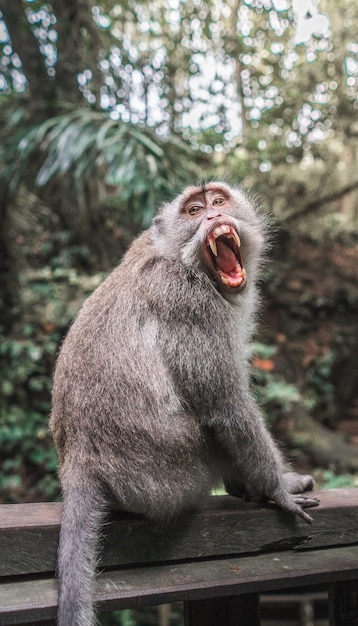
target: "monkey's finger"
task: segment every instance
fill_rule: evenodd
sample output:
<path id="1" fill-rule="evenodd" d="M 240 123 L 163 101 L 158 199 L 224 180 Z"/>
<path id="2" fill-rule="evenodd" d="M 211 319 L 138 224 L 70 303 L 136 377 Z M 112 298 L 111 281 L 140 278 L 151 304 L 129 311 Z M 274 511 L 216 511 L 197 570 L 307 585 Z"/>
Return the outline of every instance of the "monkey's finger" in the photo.
<path id="1" fill-rule="evenodd" d="M 314 521 L 312 517 L 305 512 L 304 510 L 299 507 L 297 507 L 296 511 L 297 515 L 301 517 L 304 521 L 310 524 L 313 524 Z"/>
<path id="2" fill-rule="evenodd" d="M 295 495 L 294 498 L 294 502 L 300 506 L 306 508 L 314 507 L 319 505 L 320 501 L 319 499 L 314 497 L 312 498 L 307 497 L 299 495 Z"/>

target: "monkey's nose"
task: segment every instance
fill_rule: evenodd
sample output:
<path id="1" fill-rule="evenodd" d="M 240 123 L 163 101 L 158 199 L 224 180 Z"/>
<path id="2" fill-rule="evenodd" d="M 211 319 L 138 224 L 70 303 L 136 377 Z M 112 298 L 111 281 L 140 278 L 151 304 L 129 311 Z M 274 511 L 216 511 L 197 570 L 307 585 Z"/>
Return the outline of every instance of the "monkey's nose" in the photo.
<path id="1" fill-rule="evenodd" d="M 221 213 L 217 211 L 208 211 L 207 215 L 207 219 L 209 220 L 216 219 L 220 217 L 221 217 Z"/>

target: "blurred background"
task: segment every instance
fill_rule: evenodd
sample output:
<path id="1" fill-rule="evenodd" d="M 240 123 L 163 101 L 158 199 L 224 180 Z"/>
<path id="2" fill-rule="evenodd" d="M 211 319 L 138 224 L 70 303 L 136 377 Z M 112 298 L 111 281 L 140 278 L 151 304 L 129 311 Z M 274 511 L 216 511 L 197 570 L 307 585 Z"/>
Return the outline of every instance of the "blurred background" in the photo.
<path id="1" fill-rule="evenodd" d="M 263 308 L 252 353 L 252 372 L 256 393 L 273 431 L 295 468 L 312 471 L 319 486 L 358 485 L 358 168 L 358 4 L 356 0 L 198 0 L 104 1 L 76 0 L 0 0 L 0 502 L 22 502 L 59 499 L 55 454 L 48 429 L 52 372 L 59 344 L 79 306 L 119 260 L 136 233 L 148 226 L 160 202 L 172 199 L 185 185 L 215 178 L 242 184 L 258 196 L 274 222 L 274 239 L 262 280 Z"/>

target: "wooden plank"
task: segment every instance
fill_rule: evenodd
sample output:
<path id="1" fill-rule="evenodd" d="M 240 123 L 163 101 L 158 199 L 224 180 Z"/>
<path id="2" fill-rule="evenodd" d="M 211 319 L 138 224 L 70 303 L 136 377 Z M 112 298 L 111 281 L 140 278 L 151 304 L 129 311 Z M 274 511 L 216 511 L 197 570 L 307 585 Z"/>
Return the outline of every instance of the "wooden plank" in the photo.
<path id="1" fill-rule="evenodd" d="M 275 505 L 264 506 L 246 502 L 229 496 L 211 497 L 199 511 L 183 517 L 178 524 L 162 529 L 139 517 L 121 513 L 112 514 L 112 523 L 106 526 L 102 564 L 106 566 L 112 566 L 175 561 L 181 559 L 193 559 L 292 549 L 296 550 L 354 544 L 357 540 L 358 530 L 358 488 L 316 492 L 321 501 L 320 506 L 312 510 L 314 524 L 310 526 L 298 518 L 282 512 Z M 0 576 L 55 571 L 61 508 L 61 503 L 41 503 L 43 504 L 0 505 Z"/>
<path id="2" fill-rule="evenodd" d="M 216 626 L 220 623 L 220 626 L 260 626 L 260 619 L 259 594 L 244 594 L 240 595 L 189 601 L 184 603 L 184 622 L 185 626 Z"/>
<path id="3" fill-rule="evenodd" d="M 329 626 L 358 626 L 358 579 L 349 581 L 341 582 L 342 581 L 331 583 L 329 590 Z"/>
<path id="4" fill-rule="evenodd" d="M 58 502 L 46 502 L 44 503 L 8 504 L 4 504 L 0 506 L 0 531 L 13 529 L 34 528 L 45 529 L 48 527 L 58 527 L 60 522 L 60 518 L 62 507 L 62 503 Z"/>
<path id="5" fill-rule="evenodd" d="M 294 588 L 293 587 L 358 579 L 358 545 L 340 548 L 305 552 L 281 552 L 234 558 L 186 563 L 178 563 L 118 570 L 102 574 L 98 577 L 96 595 L 100 609 L 104 611 L 161 604 L 166 602 L 189 601 Z M 32 620 L 51 619 L 55 616 L 55 609 L 57 597 L 57 585 L 54 579 L 37 579 L 15 583 L 4 583 L 0 585 L 0 626 L 5 626 L 16 623 L 26 623 Z"/>
<path id="6" fill-rule="evenodd" d="M 4 505 L 0 505 L 0 576 L 54 571 L 56 562 L 62 504 L 58 502 L 54 503 L 35 503 Z"/>

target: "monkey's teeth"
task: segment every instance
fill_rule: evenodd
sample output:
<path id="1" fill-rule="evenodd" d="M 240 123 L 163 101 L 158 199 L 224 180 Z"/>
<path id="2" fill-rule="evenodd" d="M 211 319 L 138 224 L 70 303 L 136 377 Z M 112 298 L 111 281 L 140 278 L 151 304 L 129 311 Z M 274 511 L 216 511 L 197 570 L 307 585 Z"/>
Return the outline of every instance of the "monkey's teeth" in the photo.
<path id="1" fill-rule="evenodd" d="M 241 246 L 241 242 L 238 234 L 235 229 L 231 226 L 226 224 L 223 224 L 223 225 L 216 227 L 212 233 L 211 233 L 209 242 L 211 247 L 211 241 L 213 241 L 223 235 L 227 235 L 234 240 L 238 247 L 239 249 Z M 217 255 L 214 252 L 215 256 Z"/>
<path id="2" fill-rule="evenodd" d="M 219 270 L 220 279 L 224 285 L 230 287 L 235 288 L 239 287 L 245 282 L 246 278 L 246 270 L 243 268 L 238 264 L 237 266 L 237 270 L 240 275 L 236 278 L 231 278 L 229 277 Z"/>
<path id="3" fill-rule="evenodd" d="M 215 239 L 210 238 L 209 241 L 209 245 L 213 254 L 216 256 L 217 256 L 217 247 Z"/>
<path id="4" fill-rule="evenodd" d="M 230 233 L 231 229 L 229 225 L 224 225 L 217 227 L 214 232 L 215 232 L 215 236 L 216 238 L 222 235 Z"/>
<path id="5" fill-rule="evenodd" d="M 221 280 L 224 285 L 231 287 L 239 287 L 244 281 L 243 277 L 241 276 L 234 280 L 235 279 L 231 279 L 226 276 L 221 274 Z"/>
<path id="6" fill-rule="evenodd" d="M 241 247 L 241 242 L 238 233 L 237 234 L 236 230 L 232 230 L 231 236 L 234 240 L 239 248 Z"/>

